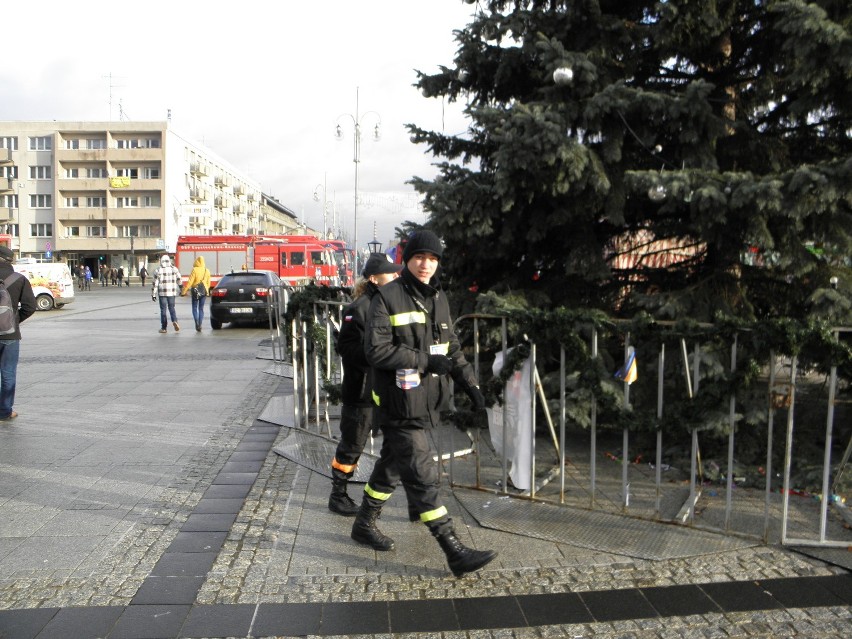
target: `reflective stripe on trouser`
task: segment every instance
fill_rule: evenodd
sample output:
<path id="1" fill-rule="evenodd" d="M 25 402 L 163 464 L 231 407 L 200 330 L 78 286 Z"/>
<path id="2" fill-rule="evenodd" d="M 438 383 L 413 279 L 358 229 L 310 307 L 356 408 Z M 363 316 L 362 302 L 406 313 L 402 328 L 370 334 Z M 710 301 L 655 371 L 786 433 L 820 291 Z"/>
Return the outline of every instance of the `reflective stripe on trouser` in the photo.
<path id="1" fill-rule="evenodd" d="M 424 429 L 414 428 L 383 427 L 383 441 L 380 458 L 375 464 L 372 474 L 365 488 L 365 492 L 373 498 L 387 500 L 401 479 L 408 497 L 409 506 L 418 513 L 424 523 L 435 522 L 446 515 L 446 510 L 440 500 L 439 492 L 440 484 L 437 464 L 432 457 L 427 433 Z M 424 512 L 430 519 L 423 519 Z"/>

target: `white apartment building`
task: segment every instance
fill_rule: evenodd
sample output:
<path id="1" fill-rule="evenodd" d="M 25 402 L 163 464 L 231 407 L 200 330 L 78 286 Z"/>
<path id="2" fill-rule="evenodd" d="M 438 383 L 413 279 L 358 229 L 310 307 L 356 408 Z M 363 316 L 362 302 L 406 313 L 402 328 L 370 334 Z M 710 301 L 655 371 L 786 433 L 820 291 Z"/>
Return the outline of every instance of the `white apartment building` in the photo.
<path id="1" fill-rule="evenodd" d="M 94 273 L 101 264 L 137 273 L 142 264 L 157 261 L 164 252 L 174 252 L 178 235 L 228 235 L 279 232 L 297 226 L 296 216 L 282 205 L 262 195 L 260 185 L 209 150 L 180 136 L 170 128 L 170 122 L 0 122 L 0 242 L 8 244 L 19 257 L 32 257 L 44 261 L 66 261 L 71 267 L 86 263 Z"/>

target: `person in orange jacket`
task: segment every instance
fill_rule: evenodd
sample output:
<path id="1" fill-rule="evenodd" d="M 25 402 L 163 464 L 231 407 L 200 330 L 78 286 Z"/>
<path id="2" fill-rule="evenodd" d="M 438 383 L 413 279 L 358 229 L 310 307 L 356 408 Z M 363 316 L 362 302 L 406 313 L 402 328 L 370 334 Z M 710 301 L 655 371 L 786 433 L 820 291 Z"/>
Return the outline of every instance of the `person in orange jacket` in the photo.
<path id="1" fill-rule="evenodd" d="M 210 289 L 210 281 L 211 277 L 210 272 L 206 267 L 203 256 L 197 256 L 186 283 L 180 295 L 185 296 L 191 291 L 192 309 L 192 313 L 195 323 L 196 332 L 200 332 L 202 326 L 204 311 L 204 304 Z"/>

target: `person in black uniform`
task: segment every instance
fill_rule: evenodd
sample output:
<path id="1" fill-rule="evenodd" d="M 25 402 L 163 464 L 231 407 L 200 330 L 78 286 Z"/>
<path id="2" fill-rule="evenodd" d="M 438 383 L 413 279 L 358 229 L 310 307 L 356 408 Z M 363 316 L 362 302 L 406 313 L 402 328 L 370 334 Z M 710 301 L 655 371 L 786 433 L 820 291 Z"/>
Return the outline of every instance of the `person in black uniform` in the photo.
<path id="1" fill-rule="evenodd" d="M 402 265 L 393 263 L 388 256 L 374 252 L 367 261 L 361 277 L 354 286 L 353 300 L 343 311 L 343 318 L 337 341 L 337 349 L 343 363 L 342 405 L 340 425 L 341 437 L 331 464 L 332 472 L 332 491 L 327 505 L 330 511 L 346 516 L 354 516 L 359 507 L 347 494 L 348 483 L 354 473 L 372 427 L 375 408 L 371 394 L 369 367 L 364 350 L 365 322 L 371 299 L 380 287 L 390 282 L 397 277 Z"/>
<path id="2" fill-rule="evenodd" d="M 373 369 L 373 386 L 383 440 L 380 456 L 364 489 L 364 495 L 351 531 L 353 540 L 381 551 L 393 550 L 395 542 L 379 530 L 376 521 L 384 504 L 391 496 L 400 477 L 408 497 L 409 507 L 417 512 L 445 553 L 451 570 L 456 577 L 479 569 L 495 558 L 496 552 L 489 550 L 480 551 L 465 547 L 457 537 L 446 507 L 440 502 L 438 465 L 430 451 L 427 430 L 438 425 L 441 410 L 447 407 L 450 397 L 449 376 L 466 392 L 477 410 L 484 408 L 485 402 L 470 366 L 465 359 L 453 327 L 448 304 L 437 277 L 438 264 L 444 252 L 441 242 L 433 232 L 424 230 L 411 235 L 403 253 L 404 268 L 399 278 L 378 290 L 372 299 L 368 313 L 364 346 L 367 360 Z"/>

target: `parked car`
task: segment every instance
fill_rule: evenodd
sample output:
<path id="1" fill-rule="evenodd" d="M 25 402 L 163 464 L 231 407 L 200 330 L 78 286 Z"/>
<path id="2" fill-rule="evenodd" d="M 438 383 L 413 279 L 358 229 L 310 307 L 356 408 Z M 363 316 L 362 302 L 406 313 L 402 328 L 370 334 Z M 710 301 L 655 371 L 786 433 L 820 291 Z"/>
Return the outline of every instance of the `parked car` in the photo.
<path id="1" fill-rule="evenodd" d="M 273 298 L 273 289 L 286 286 L 275 272 L 268 270 L 246 270 L 224 274 L 210 293 L 210 307 L 209 311 L 211 327 L 215 330 L 220 329 L 224 323 L 269 323 L 269 306 Z"/>
<path id="2" fill-rule="evenodd" d="M 58 262 L 38 262 L 33 258 L 23 258 L 13 264 L 13 269 L 29 278 L 36 301 L 38 311 L 47 311 L 53 309 L 61 309 L 64 305 L 74 301 L 74 285 L 70 269 L 66 263 Z"/>

